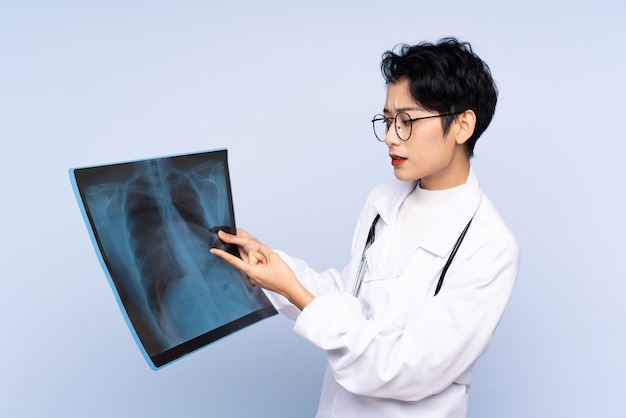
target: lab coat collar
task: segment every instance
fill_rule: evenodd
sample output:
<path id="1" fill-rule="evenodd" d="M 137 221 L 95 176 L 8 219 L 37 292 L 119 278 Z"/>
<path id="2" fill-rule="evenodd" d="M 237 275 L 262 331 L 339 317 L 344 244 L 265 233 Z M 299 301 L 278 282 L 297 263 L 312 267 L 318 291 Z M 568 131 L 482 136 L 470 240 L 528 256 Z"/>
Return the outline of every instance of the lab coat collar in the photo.
<path id="1" fill-rule="evenodd" d="M 379 197 L 373 204 L 377 214 L 379 214 L 382 220 L 388 225 L 393 218 L 395 217 L 400 206 L 407 196 L 414 190 L 417 185 L 417 181 L 398 182 L 397 187 L 391 188 L 388 192 Z"/>

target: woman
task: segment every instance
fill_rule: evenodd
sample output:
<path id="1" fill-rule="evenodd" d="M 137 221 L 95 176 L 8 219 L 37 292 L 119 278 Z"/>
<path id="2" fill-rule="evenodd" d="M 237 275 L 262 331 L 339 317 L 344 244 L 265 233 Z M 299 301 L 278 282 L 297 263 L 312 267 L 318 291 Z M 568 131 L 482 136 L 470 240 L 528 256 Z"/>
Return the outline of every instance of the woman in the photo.
<path id="1" fill-rule="evenodd" d="M 377 139 L 386 143 L 396 180 L 379 186 L 371 192 L 360 215 L 353 240 L 351 260 L 342 273 L 334 270 L 317 273 L 299 260 L 274 251 L 241 229 L 234 235 L 219 232 L 222 240 L 239 246 L 241 259 L 217 249 L 211 251 L 245 273 L 254 285 L 263 287 L 278 310 L 295 320 L 294 331 L 328 353 L 328 365 L 317 417 L 466 417 L 472 366 L 486 349 L 510 296 L 519 266 L 519 244 L 479 186 L 470 164 L 475 142 L 491 122 L 497 99 L 497 91 L 488 66 L 473 52 L 470 45 L 448 37 L 435 44 L 423 43 L 384 53 L 381 67 L 388 87 L 383 113 L 372 118 Z"/>

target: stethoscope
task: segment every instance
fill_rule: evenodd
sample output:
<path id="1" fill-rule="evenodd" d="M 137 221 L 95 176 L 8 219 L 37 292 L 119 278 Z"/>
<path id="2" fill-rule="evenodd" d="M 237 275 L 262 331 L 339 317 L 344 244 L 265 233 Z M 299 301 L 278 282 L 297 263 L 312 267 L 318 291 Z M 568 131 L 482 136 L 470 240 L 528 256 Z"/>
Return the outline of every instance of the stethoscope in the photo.
<path id="1" fill-rule="evenodd" d="M 358 295 L 367 267 L 366 252 L 375 240 L 375 228 L 377 223 L 380 218 L 380 214 L 377 214 L 373 221 L 369 231 L 358 269 L 356 279 L 353 286 L 352 295 L 356 297 Z M 433 296 L 435 296 L 439 293 L 448 269 L 460 246 L 473 219 L 472 217 L 463 230 L 457 240 L 443 268 L 440 276 Z"/>

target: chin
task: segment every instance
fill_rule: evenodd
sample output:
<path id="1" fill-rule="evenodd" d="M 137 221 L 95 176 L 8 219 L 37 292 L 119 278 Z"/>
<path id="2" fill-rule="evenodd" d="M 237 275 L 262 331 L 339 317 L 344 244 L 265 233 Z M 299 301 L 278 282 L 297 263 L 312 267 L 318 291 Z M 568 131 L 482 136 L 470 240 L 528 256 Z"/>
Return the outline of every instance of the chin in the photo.
<path id="1" fill-rule="evenodd" d="M 394 174 L 397 180 L 402 181 L 412 181 L 419 180 L 419 177 L 412 176 L 405 173 L 403 173 L 396 171 Z"/>

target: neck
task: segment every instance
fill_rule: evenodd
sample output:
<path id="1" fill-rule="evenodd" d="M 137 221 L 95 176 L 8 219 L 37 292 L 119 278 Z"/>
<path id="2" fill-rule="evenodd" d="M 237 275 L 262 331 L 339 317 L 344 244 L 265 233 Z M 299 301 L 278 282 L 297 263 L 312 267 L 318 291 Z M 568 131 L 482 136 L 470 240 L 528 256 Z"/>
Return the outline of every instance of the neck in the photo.
<path id="1" fill-rule="evenodd" d="M 457 161 L 442 172 L 420 179 L 420 188 L 428 190 L 445 190 L 465 184 L 469 175 L 470 167 L 469 160 L 465 158 L 461 161 Z"/>

